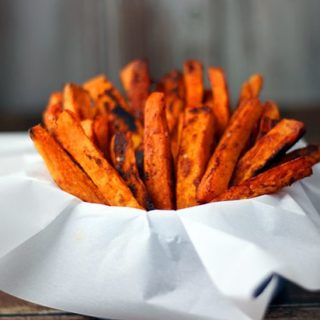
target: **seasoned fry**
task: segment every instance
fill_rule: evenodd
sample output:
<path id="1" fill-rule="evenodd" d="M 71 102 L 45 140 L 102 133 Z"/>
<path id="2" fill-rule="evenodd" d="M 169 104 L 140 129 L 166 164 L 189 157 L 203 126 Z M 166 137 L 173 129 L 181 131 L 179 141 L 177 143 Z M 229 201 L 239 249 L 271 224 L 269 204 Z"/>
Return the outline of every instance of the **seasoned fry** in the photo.
<path id="1" fill-rule="evenodd" d="M 30 129 L 29 134 L 35 145 L 35 146 L 45 162 L 49 172 L 50 172 L 51 176 L 58 186 L 63 190 L 74 195 L 84 201 L 89 202 L 105 204 L 109 204 L 91 180 L 74 162 L 70 157 L 45 129 L 38 125 L 37 125 Z"/>
<path id="2" fill-rule="evenodd" d="M 184 86 L 183 77 L 180 71 L 176 70 L 172 70 L 172 71 L 162 77 L 159 82 L 157 86 L 157 91 L 162 92 L 167 96 L 173 97 L 171 96 L 178 97 L 182 99 L 184 96 Z"/>
<path id="3" fill-rule="evenodd" d="M 230 114 L 229 97 L 227 84 L 225 75 L 223 69 L 219 68 L 211 67 L 208 71 L 209 78 L 213 95 L 213 110 L 216 121 L 217 131 L 218 135 L 221 137 L 228 124 L 230 118 Z"/>
<path id="4" fill-rule="evenodd" d="M 184 108 L 184 101 L 179 98 L 174 98 L 170 99 L 165 99 L 166 103 L 166 109 L 165 107 L 166 113 L 166 117 L 169 131 L 171 134 L 178 123 L 180 113 L 182 113 Z"/>
<path id="5" fill-rule="evenodd" d="M 132 114 L 138 119 L 143 121 L 144 115 L 145 102 L 148 97 L 149 93 L 149 89 L 151 82 L 150 78 L 148 65 L 146 61 L 140 60 L 134 60 L 123 68 L 120 74 L 120 77 L 124 88 L 127 94 L 130 109 Z"/>
<path id="6" fill-rule="evenodd" d="M 91 119 L 81 120 L 81 126 L 87 137 L 93 142 L 94 142 L 94 137 L 93 124 L 93 120 Z"/>
<path id="7" fill-rule="evenodd" d="M 196 192 L 201 179 L 210 156 L 214 135 L 214 120 L 212 108 L 205 106 L 198 106 L 200 107 L 187 108 L 185 112 L 185 116 L 177 162 L 176 185 L 176 193 L 177 209 L 184 208 L 197 205 Z"/>
<path id="8" fill-rule="evenodd" d="M 62 104 L 60 103 L 52 104 L 52 105 L 49 103 L 46 109 L 43 114 L 43 122 L 46 128 L 50 133 L 53 128 L 54 128 L 56 121 L 59 115 L 62 111 Z"/>
<path id="9" fill-rule="evenodd" d="M 96 144 L 102 153 L 106 156 L 107 156 L 108 151 L 109 131 L 109 126 L 108 122 L 109 118 L 107 114 L 100 114 L 95 117 L 93 121 L 93 133 Z"/>
<path id="10" fill-rule="evenodd" d="M 276 124 L 277 122 L 280 118 L 280 113 L 278 107 L 275 103 L 271 101 L 267 101 L 263 106 L 263 111 L 257 131 L 256 137 L 255 140 L 257 141 L 273 128 Z"/>
<path id="11" fill-rule="evenodd" d="M 126 111 L 130 112 L 129 106 L 125 99 L 120 92 L 105 75 L 100 75 L 86 81 L 83 85 L 84 89 L 86 89 L 90 94 L 93 100 L 97 101 L 101 99 L 107 100 L 109 105 L 109 110 L 113 109 L 117 106 L 119 106 Z"/>
<path id="12" fill-rule="evenodd" d="M 268 162 L 276 157 L 280 153 L 282 153 L 289 149 L 304 133 L 304 124 L 299 121 L 288 119 L 283 119 L 272 129 L 267 134 L 257 141 L 257 143 L 240 159 L 235 169 L 232 185 L 236 185 L 256 175 Z"/>
<path id="13" fill-rule="evenodd" d="M 75 160 L 84 170 L 98 188 L 102 194 L 112 206 L 127 206 L 137 208 L 142 208 L 132 194 L 129 188 L 125 184 L 116 171 L 108 162 L 101 153 L 85 134 L 80 124 L 72 112 L 65 110 L 60 115 L 57 121 L 57 124 L 53 131 L 54 135 L 63 147 L 64 149 L 68 151 Z"/>
<path id="14" fill-rule="evenodd" d="M 132 142 L 131 137 L 131 133 L 118 133 L 114 135 L 111 141 L 111 157 L 113 164 L 130 189 L 131 191 L 138 201 L 140 205 L 150 211 L 153 207 L 150 197 L 148 195 L 146 188 L 144 184 L 140 178 L 136 162 L 135 153 Z"/>
<path id="15" fill-rule="evenodd" d="M 240 106 L 236 116 L 226 129 L 208 164 L 207 168 L 198 188 L 197 197 L 199 202 L 206 202 L 210 201 L 215 197 L 224 192 L 227 188 L 237 161 L 240 155 L 242 150 L 246 144 L 252 130 L 262 113 L 262 107 L 257 99 L 251 99 L 249 100 L 244 100 Z"/>
<path id="16" fill-rule="evenodd" d="M 63 92 L 63 109 L 72 111 L 80 120 L 91 119 L 93 115 L 94 110 L 90 95 L 87 91 L 80 86 L 70 83 L 65 85 Z"/>
<path id="17" fill-rule="evenodd" d="M 165 112 L 164 96 L 163 93 L 153 92 L 146 101 L 145 116 L 144 145 L 144 171 L 146 187 L 150 195 L 155 208 L 160 209 L 174 209 L 173 194 L 173 190 L 170 146 L 169 135 L 166 119 Z"/>
<path id="18" fill-rule="evenodd" d="M 320 161 L 320 146 L 318 145 L 308 145 L 308 146 L 298 149 L 292 151 L 288 153 L 283 156 L 277 161 L 272 164 L 271 167 L 273 167 L 292 160 L 296 159 L 300 157 L 308 157 L 308 159 L 314 159 L 315 163 Z"/>
<path id="19" fill-rule="evenodd" d="M 307 156 L 298 158 L 275 167 L 245 181 L 238 185 L 232 187 L 212 200 L 212 202 L 253 198 L 262 195 L 274 193 L 286 186 L 290 185 L 296 181 L 308 176 L 312 175 L 312 165 L 315 164 L 315 160 Z M 320 155 L 317 161 L 317 163 L 320 159 Z"/>
<path id="20" fill-rule="evenodd" d="M 186 105 L 192 107 L 196 106 L 200 106 L 202 103 L 204 93 L 203 76 L 203 68 L 202 64 L 198 61 L 194 60 L 189 60 L 184 63 L 183 67 L 183 71 L 185 86 L 185 95 Z"/>
<path id="21" fill-rule="evenodd" d="M 239 101 L 239 105 L 244 99 L 258 98 L 263 85 L 263 77 L 259 74 L 253 74 L 248 80 L 244 82 L 241 88 Z"/>

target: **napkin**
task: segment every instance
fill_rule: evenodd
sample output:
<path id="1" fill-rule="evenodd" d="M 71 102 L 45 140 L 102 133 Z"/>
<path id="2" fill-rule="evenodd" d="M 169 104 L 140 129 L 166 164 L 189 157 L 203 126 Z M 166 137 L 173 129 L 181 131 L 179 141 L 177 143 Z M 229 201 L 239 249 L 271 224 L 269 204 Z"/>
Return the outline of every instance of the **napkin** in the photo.
<path id="1" fill-rule="evenodd" d="M 130 320 L 185 319 L 261 319 L 277 287 L 278 276 L 284 277 L 309 290 L 320 290 L 320 190 L 320 166 L 315 166 L 313 175 L 282 190 L 276 194 L 258 197 L 254 199 L 213 203 L 175 211 L 156 210 L 149 212 L 137 209 L 86 203 L 58 188 L 51 179 L 41 159 L 33 149 L 20 142 L 19 148 L 11 147 L 0 160 L 0 168 L 7 166 L 3 159 L 13 157 L 17 160 L 7 172 L 1 171 L 0 184 L 0 289 L 17 297 L 39 304 L 58 309 L 102 318 Z"/>

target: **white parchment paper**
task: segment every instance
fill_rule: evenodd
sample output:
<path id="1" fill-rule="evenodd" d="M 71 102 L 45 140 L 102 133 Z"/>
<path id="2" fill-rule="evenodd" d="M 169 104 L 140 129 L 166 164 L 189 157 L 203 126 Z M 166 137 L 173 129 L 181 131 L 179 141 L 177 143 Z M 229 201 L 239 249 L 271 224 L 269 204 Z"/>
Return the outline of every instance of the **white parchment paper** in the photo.
<path id="1" fill-rule="evenodd" d="M 155 211 L 147 213 L 141 210 L 85 203 L 57 188 L 51 179 L 41 159 L 26 139 L 25 144 L 20 141 L 18 146 L 2 153 L 0 167 L 7 166 L 7 173 L 3 168 L 0 179 L 0 289 L 21 298 L 40 304 L 64 310 L 103 318 L 131 320 L 176 319 L 261 319 L 277 285 L 278 274 L 310 290 L 320 289 L 320 166 L 314 167 L 314 175 L 283 190 L 275 195 L 246 200 L 214 203 L 177 211 Z M 23 146 L 23 152 L 17 152 Z"/>

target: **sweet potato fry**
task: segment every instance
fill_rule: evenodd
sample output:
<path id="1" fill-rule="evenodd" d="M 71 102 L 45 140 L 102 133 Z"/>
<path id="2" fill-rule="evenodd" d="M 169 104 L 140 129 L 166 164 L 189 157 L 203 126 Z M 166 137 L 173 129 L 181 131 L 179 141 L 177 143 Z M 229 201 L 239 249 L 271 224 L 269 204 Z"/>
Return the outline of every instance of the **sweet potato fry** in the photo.
<path id="1" fill-rule="evenodd" d="M 278 107 L 275 103 L 271 101 L 267 101 L 263 106 L 263 110 L 259 125 L 257 129 L 256 138 L 255 136 L 255 141 L 257 141 L 273 128 L 276 124 L 280 118 L 280 115 Z"/>
<path id="2" fill-rule="evenodd" d="M 144 145 L 144 171 L 146 187 L 150 195 L 155 208 L 160 209 L 174 209 L 173 194 L 173 190 L 171 162 L 171 153 L 170 148 L 169 133 L 166 120 L 165 111 L 164 97 L 163 93 L 153 92 L 146 101 L 145 116 Z"/>
<path id="3" fill-rule="evenodd" d="M 63 92 L 63 109 L 72 111 L 80 120 L 91 119 L 93 115 L 94 110 L 92 102 L 90 96 L 89 92 L 84 89 L 80 86 L 70 83 L 65 85 Z"/>
<path id="4" fill-rule="evenodd" d="M 159 82 L 157 86 L 157 91 L 162 92 L 167 96 L 171 96 L 178 97 L 182 99 L 183 99 L 184 95 L 184 86 L 183 77 L 180 71 L 176 70 L 172 70 L 172 71 L 162 77 Z"/>
<path id="5" fill-rule="evenodd" d="M 85 119 L 87 120 L 83 120 L 79 123 L 81 123 L 81 126 L 87 137 L 93 142 L 95 141 L 94 137 L 93 124 L 93 120 L 91 119 Z"/>
<path id="6" fill-rule="evenodd" d="M 290 185 L 296 181 L 308 176 L 312 174 L 312 165 L 315 164 L 313 160 L 307 156 L 298 158 L 275 167 L 245 181 L 238 185 L 232 187 L 212 200 L 212 202 L 253 198 L 262 195 L 274 193 L 286 186 Z"/>
<path id="7" fill-rule="evenodd" d="M 292 151 L 284 155 L 277 161 L 271 164 L 271 168 L 279 165 L 292 160 L 302 157 L 307 157 L 309 158 L 311 162 L 315 160 L 314 164 L 315 163 L 320 161 L 320 146 L 318 145 L 308 145 L 308 146 L 298 149 Z"/>
<path id="8" fill-rule="evenodd" d="M 118 106 L 130 113 L 129 107 L 125 99 L 120 92 L 105 75 L 100 75 L 91 79 L 90 79 L 83 84 L 84 89 L 85 89 L 89 92 L 91 96 L 94 101 L 99 101 L 97 100 L 102 99 L 109 98 L 107 99 L 109 106 L 109 110 L 111 110 L 117 106 Z"/>
<path id="9" fill-rule="evenodd" d="M 63 101 L 63 97 L 61 92 L 54 92 L 50 95 L 49 100 L 47 106 L 42 116 L 43 122 L 47 130 L 50 132 L 51 128 L 55 126 L 55 122 L 58 116 L 62 111 Z"/>
<path id="10" fill-rule="evenodd" d="M 198 61 L 194 60 L 189 60 L 184 63 L 183 67 L 183 71 L 185 86 L 185 95 L 186 105 L 191 107 L 200 106 L 202 103 L 204 93 L 203 76 L 203 68 L 202 64 Z"/>
<path id="11" fill-rule="evenodd" d="M 93 121 L 93 133 L 96 144 L 100 150 L 105 156 L 106 157 L 108 153 L 109 132 L 109 126 L 108 122 L 109 118 L 107 114 L 99 114 L 101 115 L 96 115 Z"/>
<path id="12" fill-rule="evenodd" d="M 244 99 L 258 98 L 263 85 L 263 77 L 259 74 L 253 74 L 248 80 L 244 82 L 241 88 L 239 101 L 239 105 Z"/>
<path id="13" fill-rule="evenodd" d="M 166 99 L 165 97 L 166 105 L 166 109 L 165 107 L 166 112 L 166 116 L 169 132 L 172 133 L 178 122 L 179 116 L 182 111 L 183 113 L 184 105 L 184 101 L 179 98 L 172 97 L 172 99 Z"/>
<path id="14" fill-rule="evenodd" d="M 283 119 L 272 129 L 267 134 L 257 141 L 255 145 L 240 159 L 235 169 L 232 185 L 236 185 L 254 176 L 255 175 L 280 153 L 282 153 L 289 149 L 304 133 L 304 124 L 299 121 L 288 119 Z"/>
<path id="15" fill-rule="evenodd" d="M 36 148 L 42 157 L 53 179 L 60 188 L 65 191 L 74 195 L 84 201 L 96 203 L 108 204 L 108 201 L 103 196 L 91 180 L 74 162 L 70 157 L 46 130 L 39 125 L 38 125 L 29 130 L 30 136 L 34 143 Z"/>
<path id="16" fill-rule="evenodd" d="M 185 116 L 177 162 L 176 185 L 176 193 L 177 209 L 184 208 L 197 205 L 196 191 L 202 177 L 211 153 L 214 135 L 214 120 L 212 108 L 205 106 L 198 106 L 200 107 L 188 108 L 185 111 Z"/>
<path id="17" fill-rule="evenodd" d="M 228 124 L 230 118 L 230 114 L 229 97 L 227 84 L 225 75 L 223 69 L 219 68 L 211 67 L 208 71 L 209 78 L 213 95 L 213 110 L 216 121 L 217 132 L 220 138 L 221 137 Z"/>
<path id="18" fill-rule="evenodd" d="M 149 89 L 151 82 L 150 78 L 148 65 L 146 61 L 142 60 L 133 60 L 121 70 L 120 77 L 124 88 L 127 94 L 129 105 L 131 112 L 137 119 L 144 120 L 144 114 L 145 102 L 148 97 L 149 93 Z"/>
<path id="19" fill-rule="evenodd" d="M 108 162 L 101 153 L 85 134 L 79 122 L 72 112 L 65 110 L 60 115 L 57 121 L 57 124 L 53 131 L 54 135 L 60 143 L 71 155 L 87 174 L 98 188 L 102 194 L 112 206 L 126 206 L 138 208 L 141 208 L 129 189 L 113 167 Z"/>
<path id="20" fill-rule="evenodd" d="M 153 206 L 144 184 L 140 178 L 138 170 L 135 156 L 135 152 L 131 138 L 131 133 L 126 133 L 128 134 L 118 132 L 112 137 L 111 144 L 110 152 L 113 165 L 126 183 L 129 188 L 138 201 L 141 206 L 148 210 L 154 209 Z"/>
<path id="21" fill-rule="evenodd" d="M 261 115 L 262 107 L 257 99 L 250 99 L 248 100 L 244 100 L 240 106 L 236 116 L 226 129 L 208 164 L 207 168 L 198 188 L 197 195 L 198 201 L 203 202 L 209 202 L 215 197 L 224 192 L 227 188 L 237 161 L 240 155 L 242 150 L 246 144 L 252 130 Z"/>

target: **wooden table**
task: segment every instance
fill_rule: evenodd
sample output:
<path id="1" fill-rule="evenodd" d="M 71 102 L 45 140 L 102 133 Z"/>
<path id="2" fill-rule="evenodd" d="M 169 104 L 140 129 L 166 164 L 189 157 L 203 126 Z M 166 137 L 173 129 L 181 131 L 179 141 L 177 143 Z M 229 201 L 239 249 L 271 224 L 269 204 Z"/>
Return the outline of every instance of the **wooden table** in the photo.
<path id="1" fill-rule="evenodd" d="M 312 293 L 305 291 L 287 282 L 285 282 L 281 291 L 270 306 L 265 319 L 301 320 L 312 319 L 320 319 L 320 292 Z M 54 319 L 65 319 L 69 320 L 82 319 L 93 319 L 93 318 L 70 314 L 65 312 L 50 309 L 25 302 L 0 292 L 0 320 L 7 319 L 7 320 L 20 319 L 43 319 L 47 320 Z M 309 142 L 316 143 L 320 143 L 320 128 L 319 124 L 320 116 L 320 108 L 305 108 L 284 112 L 284 116 L 298 119 L 306 122 L 307 132 L 306 138 Z M 25 130 L 41 120 L 37 117 L 22 117 L 18 118 L 14 117 L 2 117 L 0 120 L 0 128 L 4 131 L 21 130 Z"/>

